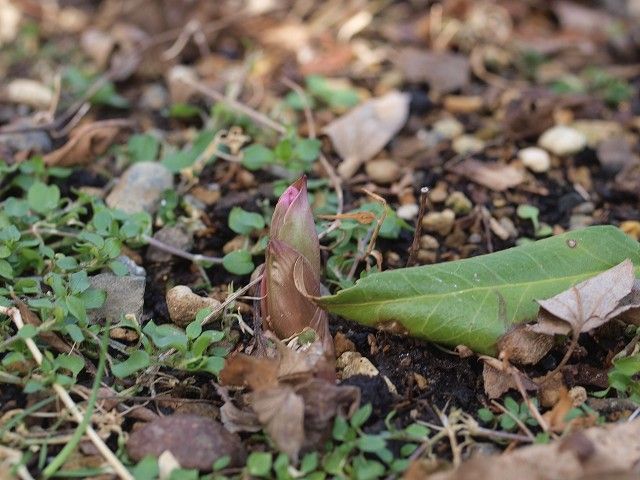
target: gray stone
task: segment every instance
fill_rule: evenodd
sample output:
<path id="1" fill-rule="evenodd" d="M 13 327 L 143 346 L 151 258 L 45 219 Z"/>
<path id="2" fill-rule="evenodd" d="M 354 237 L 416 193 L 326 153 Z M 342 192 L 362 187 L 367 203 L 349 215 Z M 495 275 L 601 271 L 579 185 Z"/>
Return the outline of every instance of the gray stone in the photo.
<path id="1" fill-rule="evenodd" d="M 119 277 L 111 273 L 101 273 L 97 275 L 89 277 L 89 281 L 92 287 L 106 292 L 107 297 L 103 305 L 98 309 L 88 311 L 88 316 L 90 321 L 96 321 L 104 319 L 108 319 L 114 321 L 119 321 L 122 316 L 128 314 L 134 314 L 138 320 L 141 316 L 144 301 L 145 283 L 146 280 L 144 276 L 123 276 Z"/>
<path id="2" fill-rule="evenodd" d="M 161 164 L 154 162 L 138 162 L 127 169 L 120 178 L 117 185 L 107 197 L 106 202 L 109 207 L 119 209 L 129 213 L 135 213 L 145 211 L 152 214 L 157 210 L 159 200 L 164 191 L 173 187 L 173 174 Z"/>
<path id="3" fill-rule="evenodd" d="M 176 414 L 156 419 L 131 433 L 127 445 L 127 452 L 134 461 L 138 461 L 148 455 L 157 457 L 167 450 L 171 452 L 182 468 L 211 471 L 215 461 L 224 456 L 229 456 L 230 460 L 229 467 L 235 467 L 243 465 L 246 458 L 246 452 L 238 436 L 228 431 L 218 422 L 209 418 L 190 414 Z"/>
<path id="4" fill-rule="evenodd" d="M 584 228 L 589 226 L 593 224 L 594 220 L 591 216 L 582 214 L 575 214 L 570 216 L 569 223 L 569 229 L 574 230 Z"/>
<path id="5" fill-rule="evenodd" d="M 192 237 L 182 229 L 178 227 L 165 226 L 156 232 L 153 236 L 153 238 L 163 243 L 187 252 L 191 249 L 193 242 Z M 161 263 L 170 261 L 173 255 L 151 245 L 146 252 L 146 260 Z"/>

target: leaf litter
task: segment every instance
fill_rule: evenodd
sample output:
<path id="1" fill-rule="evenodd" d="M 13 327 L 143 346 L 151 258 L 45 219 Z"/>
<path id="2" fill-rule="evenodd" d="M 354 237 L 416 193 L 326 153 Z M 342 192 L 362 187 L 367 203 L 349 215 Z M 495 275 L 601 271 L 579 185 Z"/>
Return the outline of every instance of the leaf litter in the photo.
<path id="1" fill-rule="evenodd" d="M 53 9 L 22 2 L 0 2 L 0 41 L 11 47 L 0 68 L 12 89 L 0 99 L 1 213 L 0 276 L 29 306 L 15 302 L 29 326 L 20 332 L 2 317 L 1 433 L 10 446 L 8 460 L 20 477 L 41 475 L 41 459 L 60 453 L 56 441 L 76 426 L 66 420 L 54 425 L 30 414 L 54 382 L 65 384 L 82 409 L 95 373 L 97 335 L 105 329 L 104 319 L 94 318 L 99 299 L 79 281 L 56 280 L 88 265 L 89 275 L 116 272 L 109 280 L 118 285 L 126 268 L 145 278 L 146 290 L 122 290 L 143 312 L 109 327 L 108 373 L 91 423 L 111 445 L 150 446 L 162 478 L 189 467 L 230 476 L 278 476 L 392 477 L 439 462 L 472 467 L 482 460 L 483 436 L 494 449 L 553 439 L 535 468 L 564 462 L 568 450 L 589 475 L 594 454 L 603 473 L 611 462 L 585 435 L 566 435 L 603 420 L 617 421 L 633 414 L 628 398 L 637 399 L 638 279 L 627 293 L 629 271 L 600 277 L 627 257 L 637 265 L 637 248 L 609 229 L 578 229 L 610 222 L 638 241 L 637 70 L 637 42 L 631 12 L 614 2 L 533 6 L 507 2 L 436 2 L 427 9 L 407 4 L 351 6 L 287 4 L 287 21 L 283 24 L 280 7 L 194 1 L 187 6 L 144 1 L 124 15 L 118 0 L 83 4 L 62 2 Z M 439 341 L 438 346 L 406 336 L 416 311 L 396 308 L 373 328 L 326 315 L 309 298 L 347 290 L 358 277 L 376 284 L 379 269 L 402 272 L 410 245 L 418 264 L 441 264 L 440 280 L 450 288 L 441 313 L 420 335 Z M 557 252 L 584 253 L 581 234 L 599 239 L 580 262 L 583 276 L 553 289 L 504 296 L 502 285 L 493 285 L 490 295 L 469 299 L 461 295 L 474 272 L 458 272 L 459 261 L 553 235 L 578 242 L 557 246 Z M 74 209 L 75 198 L 104 197 L 118 174 L 140 160 L 171 165 L 176 186 L 158 194 L 151 209 L 126 218 L 92 201 Z M 265 239 L 272 207 L 283 188 L 304 173 L 309 174 L 308 196 L 323 241 L 318 262 L 306 247 L 278 247 L 277 226 L 271 225 L 272 245 Z M 544 254 L 526 248 L 510 258 L 524 271 L 555 272 L 567 266 L 552 248 Z M 135 251 L 167 224 L 189 233 L 188 245 L 157 237 L 166 258 L 161 263 Z M 102 467 L 104 459 L 85 440 L 63 467 L 75 473 Z M 193 302 L 176 323 L 167 308 L 167 292 L 176 285 L 191 289 Z M 262 261 L 266 245 L 271 255 L 271 288 L 249 291 L 261 281 L 242 276 Z M 192 450 L 195 432 L 207 426 L 202 449 L 227 437 L 231 460 Z M 255 229 L 236 233 L 229 218 L 232 206 L 263 219 Z M 411 239 L 413 224 L 420 225 L 424 213 L 446 216 L 447 224 Z M 534 168 L 524 165 L 520 153 L 540 140 L 548 159 Z M 23 346 L 32 336 L 47 360 L 39 371 Z M 135 440 L 138 431 L 154 431 L 160 415 L 169 427 L 162 433 Z M 389 289 L 422 288 L 425 279 L 407 285 L 394 276 Z M 119 457 L 137 475 L 152 464 Z M 232 385 L 218 386 L 224 368 L 235 368 Z M 125 188 L 124 208 L 145 186 Z M 187 405 L 198 415 L 188 424 L 178 418 Z M 231 440 L 217 420 L 219 406 L 226 427 L 240 433 Z M 477 429 L 459 410 L 476 419 L 494 417 Z M 361 187 L 385 200 L 373 206 Z M 513 271 L 500 264 L 494 271 L 511 279 Z M 15 232 L 4 229 L 13 222 L 22 238 L 13 245 Z M 26 446 L 38 455 L 19 461 Z M 241 142 L 223 141 L 229 128 Z M 499 356 L 478 360 L 472 350 Z M 49 430 L 46 447 L 40 443 L 42 427 Z M 466 337 L 451 336 L 457 321 Z M 425 201 L 419 189 L 436 186 Z M 308 240 L 317 227 L 305 221 Z M 334 338 L 341 368 L 334 368 Z M 67 418 L 56 405 L 46 412 Z M 45 167 L 32 154 L 44 154 Z M 529 253 L 542 265 L 524 260 Z"/>

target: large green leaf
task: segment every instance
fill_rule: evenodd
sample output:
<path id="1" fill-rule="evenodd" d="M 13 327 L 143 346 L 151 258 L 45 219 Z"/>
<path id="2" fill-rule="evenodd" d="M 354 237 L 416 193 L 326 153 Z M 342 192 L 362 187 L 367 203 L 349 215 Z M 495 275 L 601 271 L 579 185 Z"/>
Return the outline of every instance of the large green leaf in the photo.
<path id="1" fill-rule="evenodd" d="M 629 258 L 635 263 L 636 276 L 640 276 L 640 244 L 612 226 L 598 226 L 570 232 L 533 243 L 491 254 L 447 263 L 388 271 L 370 275 L 358 281 L 355 286 L 341 291 L 334 295 L 316 299 L 319 305 L 331 312 L 366 325 L 382 327 L 393 325 L 399 326 L 413 336 L 452 346 L 463 344 L 480 353 L 495 353 L 495 343 L 513 324 L 533 320 L 539 310 L 535 300 L 548 298 Z"/>

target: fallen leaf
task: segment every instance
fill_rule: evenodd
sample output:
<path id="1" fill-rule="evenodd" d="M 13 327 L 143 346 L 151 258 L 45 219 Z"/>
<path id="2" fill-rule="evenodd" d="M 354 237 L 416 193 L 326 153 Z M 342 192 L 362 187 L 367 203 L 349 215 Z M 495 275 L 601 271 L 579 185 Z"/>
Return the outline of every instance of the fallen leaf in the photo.
<path id="1" fill-rule="evenodd" d="M 397 62 L 405 77 L 410 82 L 427 82 L 433 92 L 437 95 L 449 93 L 468 85 L 470 78 L 470 64 L 467 56 L 458 54 L 443 52 L 426 51 L 413 48 L 404 48 L 398 56 Z"/>
<path id="2" fill-rule="evenodd" d="M 45 163 L 49 166 L 55 166 L 66 167 L 86 164 L 97 156 L 103 154 L 111 145 L 122 127 L 129 123 L 123 120 L 105 120 L 79 126 L 75 128 L 71 131 L 69 139 L 65 145 L 58 149 L 44 156 Z"/>
<path id="3" fill-rule="evenodd" d="M 531 331 L 523 325 L 518 325 L 507 333 L 497 343 L 499 353 L 511 362 L 521 364 L 536 364 L 547 354 L 554 344 L 554 339 L 548 335 Z"/>
<path id="4" fill-rule="evenodd" d="M 483 379 L 485 392 L 490 399 L 500 398 L 509 389 L 519 390 L 517 381 L 515 377 L 517 376 L 525 390 L 537 390 L 538 386 L 524 374 L 514 367 L 499 360 L 492 357 L 480 356 L 484 363 L 483 370 Z"/>
<path id="5" fill-rule="evenodd" d="M 602 325 L 611 319 L 631 309 L 640 307 L 640 295 L 634 288 L 636 282 L 633 263 L 628 259 L 621 263 L 547 300 L 537 300 L 541 307 L 537 323 L 529 327 L 531 331 L 552 335 L 556 334 L 565 335 L 572 331 L 576 334 L 587 332 Z"/>
<path id="6" fill-rule="evenodd" d="M 390 141 L 406 122 L 409 112 L 409 94 L 392 91 L 383 96 L 369 100 L 327 125 L 323 130 L 330 138 L 337 152 L 341 156 L 343 161 L 338 167 L 338 172 L 343 179 L 349 179 L 364 162 L 372 158 Z"/>
<path id="7" fill-rule="evenodd" d="M 567 389 L 563 387 L 560 391 L 558 400 L 555 404 L 552 409 L 544 413 L 543 417 L 550 429 L 555 432 L 563 432 L 567 426 L 565 419 L 566 415 L 573 407 L 573 401 Z"/>
<path id="8" fill-rule="evenodd" d="M 472 158 L 468 158 L 452 166 L 448 167 L 448 169 L 494 191 L 503 191 L 516 186 L 524 181 L 525 177 L 523 172 L 515 167 L 497 162 L 483 162 Z"/>
<path id="9" fill-rule="evenodd" d="M 303 398 L 295 392 L 293 388 L 285 386 L 279 386 L 271 389 L 252 393 L 248 395 L 248 400 L 260 423 L 279 451 L 283 452 L 296 461 L 305 438 L 304 424 L 305 406 Z"/>
<path id="10" fill-rule="evenodd" d="M 561 479 L 565 480 L 602 479 L 618 478 L 627 479 L 637 478 L 637 466 L 640 462 L 640 419 L 634 421 L 589 428 L 579 432 L 583 438 L 579 442 L 563 439 L 543 445 L 533 445 L 497 455 L 475 457 L 453 470 L 432 474 L 428 480 L 469 480 L 492 479 L 544 480 Z"/>
<path id="11" fill-rule="evenodd" d="M 336 415 L 350 416 L 359 404 L 360 392 L 358 388 L 349 386 L 336 386 L 334 382 L 335 374 L 333 363 L 328 361 L 326 352 L 321 342 L 317 341 L 295 350 L 275 339 L 276 350 L 271 358 L 263 357 L 258 358 L 240 354 L 228 358 L 220 375 L 221 385 L 247 386 L 253 391 L 236 399 L 237 407 L 228 396 L 220 411 L 223 424 L 231 431 L 256 431 L 261 427 L 266 431 L 278 450 L 287 454 L 291 459 L 297 460 L 299 451 L 318 447 L 328 438 Z"/>
<path id="12" fill-rule="evenodd" d="M 210 471 L 214 462 L 224 456 L 230 456 L 230 466 L 242 466 L 246 457 L 246 452 L 238 436 L 229 432 L 217 422 L 211 419 L 194 415 L 170 415 L 165 417 L 161 417 L 132 432 L 127 442 L 127 452 L 133 460 L 138 461 L 148 455 L 158 457 L 168 449 L 183 468 L 192 468 L 204 471 Z"/>

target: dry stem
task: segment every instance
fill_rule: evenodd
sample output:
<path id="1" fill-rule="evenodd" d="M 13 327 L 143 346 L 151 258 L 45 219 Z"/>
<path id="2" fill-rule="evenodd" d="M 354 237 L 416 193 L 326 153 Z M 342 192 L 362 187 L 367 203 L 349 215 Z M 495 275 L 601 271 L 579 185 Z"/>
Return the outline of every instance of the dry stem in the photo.
<path id="1" fill-rule="evenodd" d="M 88 425 L 85 432 L 97 449 L 111 466 L 120 478 L 128 480 L 134 480 L 134 478 L 104 442 L 96 432 L 91 425 Z M 53 383 L 52 388 L 65 406 L 71 413 L 78 423 L 82 422 L 84 417 L 73 400 L 65 389 L 57 383 Z M 6 307 L 0 306 L 0 313 L 9 316 L 17 327 L 18 331 L 25 326 L 18 308 L 13 307 Z M 43 356 L 32 338 L 25 338 L 24 340 L 31 354 L 38 365 L 41 365 L 43 361 Z"/>

